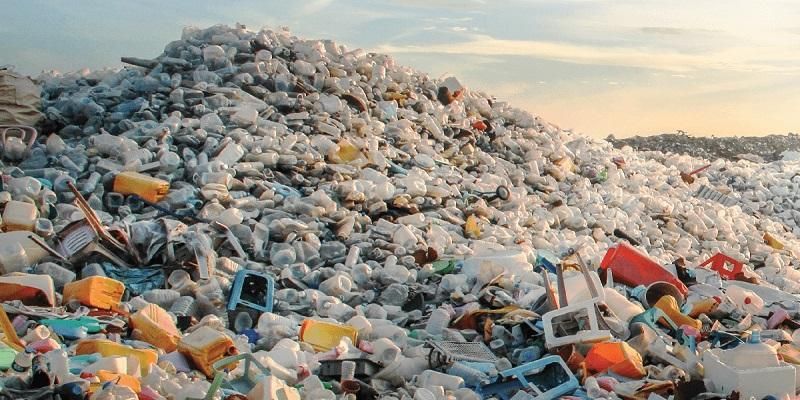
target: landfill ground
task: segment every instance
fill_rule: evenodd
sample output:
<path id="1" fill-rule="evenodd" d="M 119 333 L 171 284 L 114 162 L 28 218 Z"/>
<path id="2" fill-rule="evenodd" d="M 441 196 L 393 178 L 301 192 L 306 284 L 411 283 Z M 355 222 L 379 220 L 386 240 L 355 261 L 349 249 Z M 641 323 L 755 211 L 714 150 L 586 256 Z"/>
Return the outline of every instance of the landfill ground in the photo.
<path id="1" fill-rule="evenodd" d="M 271 399 L 523 400 L 528 399 L 794 399 L 800 385 L 800 270 L 800 172 L 796 135 L 741 139 L 665 136 L 604 141 L 569 132 L 449 76 L 440 80 L 396 63 L 391 56 L 348 48 L 332 40 L 301 39 L 284 30 L 220 26 L 187 29 L 155 59 L 120 53 L 125 68 L 67 73 L 48 72 L 39 77 L 41 119 L 34 128 L 0 126 L 2 169 L 0 253 L 0 399 L 126 400 Z"/>

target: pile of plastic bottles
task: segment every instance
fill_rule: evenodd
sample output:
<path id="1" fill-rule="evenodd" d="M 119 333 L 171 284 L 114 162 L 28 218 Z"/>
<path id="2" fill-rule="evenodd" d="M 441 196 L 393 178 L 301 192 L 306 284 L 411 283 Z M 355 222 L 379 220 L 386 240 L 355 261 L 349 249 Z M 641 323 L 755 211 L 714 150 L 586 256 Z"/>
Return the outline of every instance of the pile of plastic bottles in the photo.
<path id="1" fill-rule="evenodd" d="M 702 160 L 683 155 L 635 152 L 565 131 L 488 95 L 470 90 L 454 77 L 441 80 L 396 64 L 390 56 L 349 49 L 330 40 L 301 40 L 285 30 L 248 31 L 244 26 L 188 29 L 155 59 L 123 58 L 125 69 L 43 75 L 42 110 L 45 119 L 38 129 L 0 127 L 3 150 L 0 250 L 1 395 L 10 398 L 115 399 L 438 399 L 673 398 L 795 398 L 800 360 L 800 275 L 796 262 L 800 216 L 794 160 L 767 164 Z"/>

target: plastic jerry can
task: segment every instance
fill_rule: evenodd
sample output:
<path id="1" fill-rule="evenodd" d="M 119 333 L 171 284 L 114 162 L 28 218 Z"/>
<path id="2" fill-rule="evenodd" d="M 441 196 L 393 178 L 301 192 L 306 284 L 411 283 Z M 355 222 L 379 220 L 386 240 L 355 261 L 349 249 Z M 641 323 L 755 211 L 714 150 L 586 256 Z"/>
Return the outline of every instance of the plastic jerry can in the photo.
<path id="1" fill-rule="evenodd" d="M 148 374 L 151 366 L 157 362 L 158 358 L 158 354 L 155 350 L 143 349 L 134 349 L 133 347 L 114 342 L 106 339 L 85 339 L 78 342 L 75 352 L 76 355 L 82 355 L 98 353 L 103 357 L 120 356 L 130 356 L 135 358 L 139 361 L 142 377 Z"/>
<path id="2" fill-rule="evenodd" d="M 4 273 L 13 272 L 17 272 L 25 270 L 30 264 L 26 250 L 21 243 L 14 241 L 0 241 L 0 272 Z"/>
<path id="3" fill-rule="evenodd" d="M 92 276 L 81 280 L 69 283 L 64 286 L 63 295 L 63 304 L 67 304 L 70 300 L 78 300 L 81 304 L 99 309 L 110 310 L 116 308 L 119 304 L 125 290 L 124 284 L 116 280 L 110 278 L 99 276 Z"/>
<path id="4" fill-rule="evenodd" d="M 310 319 L 306 319 L 302 324 L 300 329 L 299 336 L 300 341 L 307 343 L 313 347 L 317 351 L 327 351 L 338 345 L 340 340 L 344 337 L 349 337 L 353 344 L 357 344 L 358 336 L 358 332 L 356 328 L 351 326 Z"/>
<path id="5" fill-rule="evenodd" d="M 2 227 L 4 231 L 32 231 L 34 227 L 36 219 L 38 218 L 38 210 L 34 204 L 14 200 L 7 202 L 2 215 Z"/>
<path id="6" fill-rule="evenodd" d="M 160 348 L 169 353 L 175 350 L 180 339 L 181 335 L 167 311 L 155 304 L 148 304 L 148 305 L 130 316 L 130 321 L 136 337 L 155 346 Z"/>
<path id="7" fill-rule="evenodd" d="M 209 378 L 214 375 L 212 364 L 218 360 L 231 355 L 236 355 L 238 352 L 231 338 L 224 334 L 207 326 L 203 326 L 191 333 L 181 338 L 177 346 L 178 351 L 191 360 L 196 368 L 205 374 Z M 234 368 L 235 364 L 229 367 Z"/>
<path id="8" fill-rule="evenodd" d="M 136 195 L 148 202 L 153 203 L 159 202 L 169 191 L 169 182 L 136 172 L 126 171 L 116 175 L 113 184 L 113 191 L 127 195 Z"/>
<path id="9" fill-rule="evenodd" d="M 731 285 L 725 288 L 725 293 L 733 302 L 736 306 L 746 312 L 758 315 L 763 312 L 765 304 L 764 300 L 759 295 L 752 291 L 735 285 Z"/>

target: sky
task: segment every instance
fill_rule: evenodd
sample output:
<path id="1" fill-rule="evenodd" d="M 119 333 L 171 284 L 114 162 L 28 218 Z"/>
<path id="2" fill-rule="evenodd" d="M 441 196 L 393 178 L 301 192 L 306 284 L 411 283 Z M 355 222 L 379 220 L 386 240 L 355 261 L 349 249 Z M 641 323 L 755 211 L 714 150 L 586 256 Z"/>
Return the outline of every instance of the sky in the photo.
<path id="1" fill-rule="evenodd" d="M 83 68 L 120 67 L 120 56 L 156 57 L 170 41 L 179 39 L 183 27 L 241 23 L 252 29 L 289 27 L 294 34 L 307 39 L 332 39 L 352 49 L 357 48 L 391 54 L 398 62 L 437 77 L 454 75 L 469 88 L 484 91 L 555 124 L 593 137 L 647 135 L 683 130 L 691 134 L 717 136 L 783 134 L 800 130 L 800 2 L 775 0 L 767 2 L 737 1 L 563 0 L 422 0 L 202 1 L 196 0 L 150 1 L 74 1 L 0 0 L 4 16 L 0 28 L 0 65 L 12 64 L 17 70 L 34 76 L 43 70 L 73 71 Z"/>

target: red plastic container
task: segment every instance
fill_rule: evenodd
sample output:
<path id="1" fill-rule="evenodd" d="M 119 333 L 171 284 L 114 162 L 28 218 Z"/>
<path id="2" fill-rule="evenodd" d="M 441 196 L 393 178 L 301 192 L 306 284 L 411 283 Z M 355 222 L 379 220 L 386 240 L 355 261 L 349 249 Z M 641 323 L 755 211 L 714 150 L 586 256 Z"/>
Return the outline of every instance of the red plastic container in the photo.
<path id="1" fill-rule="evenodd" d="M 600 268 L 605 271 L 610 269 L 613 273 L 613 280 L 630 286 L 647 285 L 659 281 L 664 281 L 672 284 L 685 296 L 688 292 L 688 288 L 674 275 L 644 253 L 626 243 L 620 243 L 609 248 L 600 265 Z"/>

